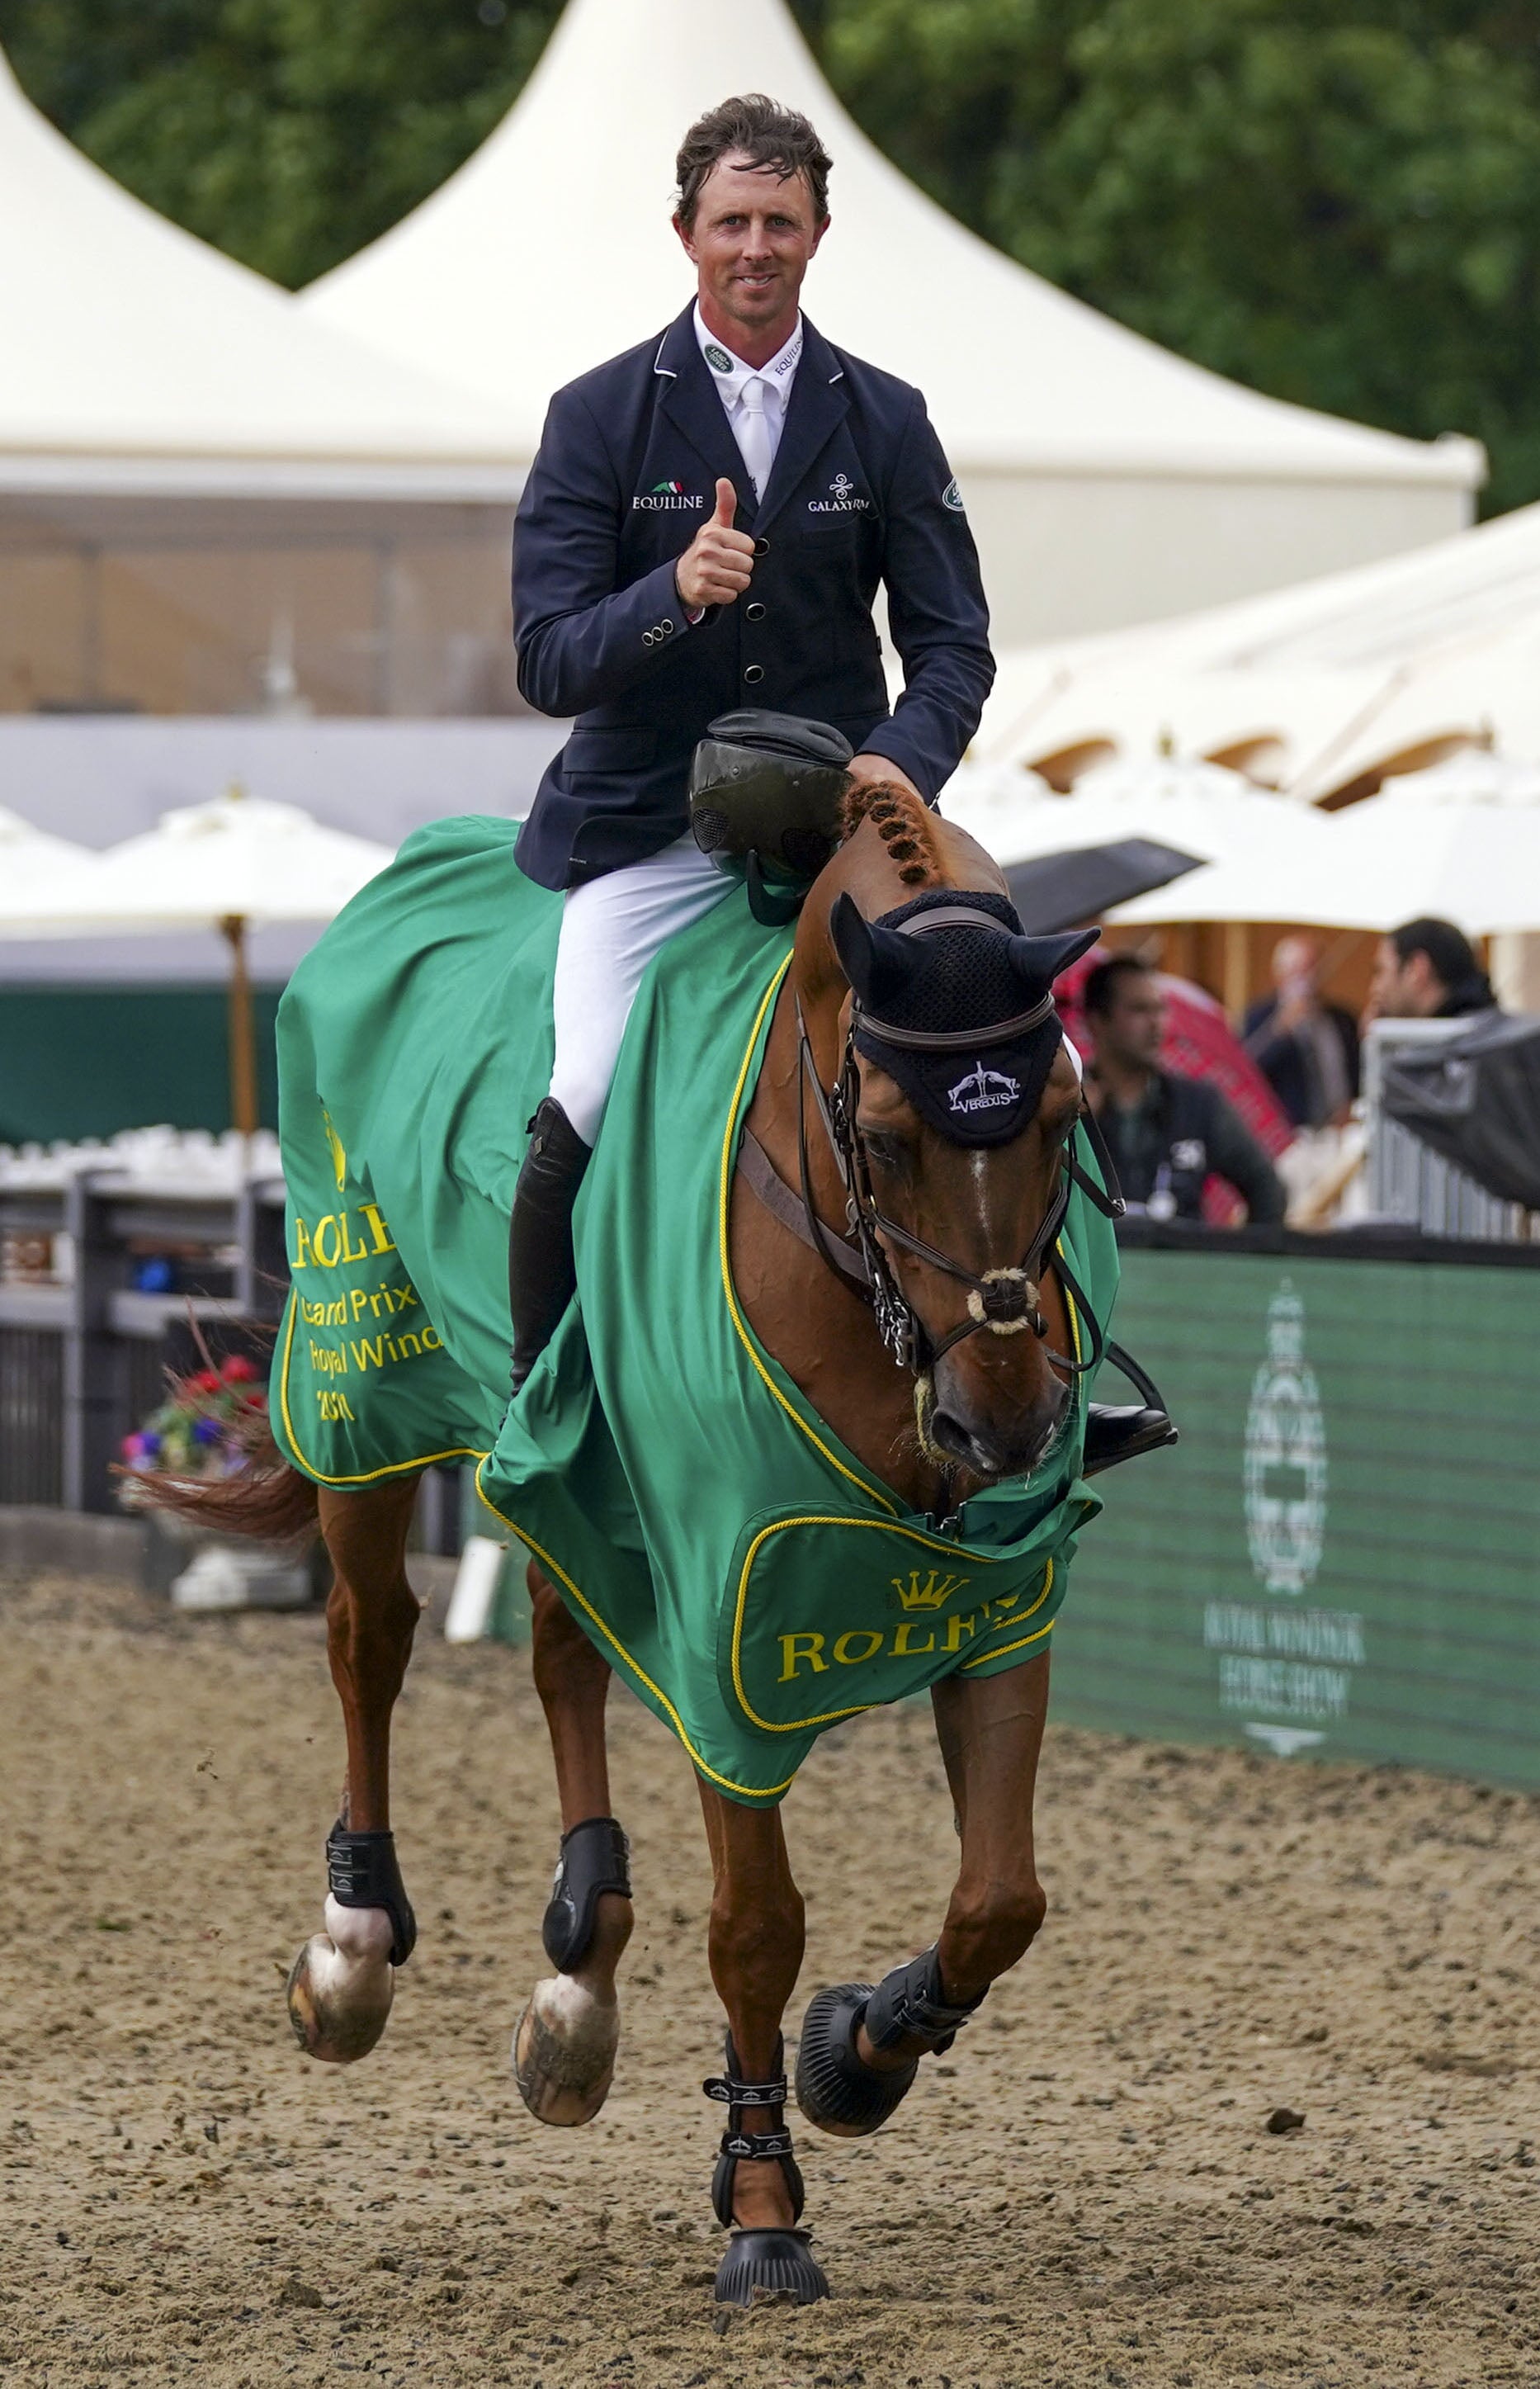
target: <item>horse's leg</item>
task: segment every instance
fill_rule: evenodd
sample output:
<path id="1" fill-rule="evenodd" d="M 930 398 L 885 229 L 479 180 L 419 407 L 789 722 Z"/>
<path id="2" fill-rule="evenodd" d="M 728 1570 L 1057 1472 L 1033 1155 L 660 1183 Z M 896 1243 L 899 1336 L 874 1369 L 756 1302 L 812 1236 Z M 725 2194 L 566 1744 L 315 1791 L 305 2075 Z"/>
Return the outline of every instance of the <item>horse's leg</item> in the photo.
<path id="1" fill-rule="evenodd" d="M 727 1799 L 702 1782 L 700 1791 L 715 1877 L 708 1947 L 711 1974 L 727 2013 L 726 2073 L 711 2090 L 730 2110 L 711 2195 L 720 2223 L 739 2227 L 717 2276 L 718 2300 L 748 2305 L 756 2288 L 790 2291 L 801 2304 L 826 2294 L 827 2285 L 803 2238 L 788 2239 L 802 2211 L 803 2187 L 784 2123 L 783 2016 L 801 1966 L 805 1940 L 804 1904 L 791 1872 L 779 1810 L 752 1809 Z M 746 2153 L 762 2138 L 766 2153 Z"/>
<path id="2" fill-rule="evenodd" d="M 1047 1904 L 1036 1873 L 1032 1816 L 1037 1768 L 1047 1708 L 1050 1661 L 1046 1655 L 992 1679 L 946 1678 L 932 1690 L 937 1730 L 961 1833 L 961 1862 L 940 1939 L 933 1948 L 890 1973 L 879 1986 L 847 1985 L 817 1994 L 805 2019 L 796 2078 L 799 2102 L 810 2121 L 841 2136 L 859 2136 L 878 2128 L 910 2088 L 922 2054 L 947 2048 L 995 1981 L 1020 1961 L 1041 1925 Z"/>
<path id="3" fill-rule="evenodd" d="M 520 2092 L 537 2118 L 560 2127 L 585 2124 L 599 2112 L 610 2086 L 620 2029 L 615 1972 L 633 1926 L 625 1837 L 611 1813 L 604 1718 L 611 1670 L 536 1563 L 528 1569 L 531 1601 L 533 1675 L 550 1732 L 560 1801 L 562 1846 L 557 1879 L 544 1922 L 542 1941 L 557 1974 L 538 1983 L 515 2033 L 513 2063 Z"/>
<path id="4" fill-rule="evenodd" d="M 321 1489 L 319 1519 L 336 1578 L 327 1606 L 327 1642 L 331 1674 L 342 1703 L 347 1744 L 347 1775 L 338 1821 L 327 1845 L 329 1884 L 325 1932 L 312 1937 L 294 1963 L 287 1987 L 289 2015 L 301 2047 L 317 2058 L 347 2063 L 369 2052 L 384 2029 L 393 1997 L 395 1967 L 410 1954 L 416 1932 L 396 1864 L 389 1830 L 388 1749 L 390 1715 L 403 1680 L 420 1607 L 406 1577 L 403 1552 L 418 1485 L 412 1477 L 351 1494 Z"/>

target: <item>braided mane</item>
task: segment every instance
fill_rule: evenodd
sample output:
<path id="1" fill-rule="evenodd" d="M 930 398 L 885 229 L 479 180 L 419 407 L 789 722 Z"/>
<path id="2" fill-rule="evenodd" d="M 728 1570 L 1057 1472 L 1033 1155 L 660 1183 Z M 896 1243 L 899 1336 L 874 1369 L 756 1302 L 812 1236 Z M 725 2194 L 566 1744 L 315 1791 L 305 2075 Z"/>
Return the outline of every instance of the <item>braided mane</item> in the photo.
<path id="1" fill-rule="evenodd" d="M 883 840 L 904 886 L 922 888 L 947 884 L 947 875 L 935 837 L 934 814 L 912 790 L 889 782 L 856 783 L 848 787 L 842 806 L 841 844 L 853 836 L 864 821 L 870 820 Z"/>

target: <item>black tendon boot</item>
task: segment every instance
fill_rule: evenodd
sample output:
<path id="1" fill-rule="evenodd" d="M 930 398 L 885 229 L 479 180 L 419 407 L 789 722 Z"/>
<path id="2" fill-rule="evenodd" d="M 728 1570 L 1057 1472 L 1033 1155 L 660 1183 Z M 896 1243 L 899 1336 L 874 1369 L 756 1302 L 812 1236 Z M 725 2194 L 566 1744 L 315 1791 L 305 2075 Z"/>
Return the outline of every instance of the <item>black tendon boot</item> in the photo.
<path id="1" fill-rule="evenodd" d="M 530 1139 L 516 1182 L 510 1225 L 509 1274 L 514 1336 L 511 1374 L 512 1392 L 516 1396 L 555 1329 L 574 1292 L 576 1283 L 572 1227 L 573 1206 L 592 1151 L 576 1132 L 559 1103 L 547 1096 L 529 1123 Z"/>

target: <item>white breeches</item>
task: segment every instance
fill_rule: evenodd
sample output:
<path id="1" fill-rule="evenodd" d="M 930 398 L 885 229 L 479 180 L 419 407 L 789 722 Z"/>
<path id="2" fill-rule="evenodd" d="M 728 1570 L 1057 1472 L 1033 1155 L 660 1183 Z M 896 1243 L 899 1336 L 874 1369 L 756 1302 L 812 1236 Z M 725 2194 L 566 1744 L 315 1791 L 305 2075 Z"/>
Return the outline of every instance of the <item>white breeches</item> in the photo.
<path id="1" fill-rule="evenodd" d="M 596 1139 L 630 1012 L 647 965 L 666 941 L 731 894 L 735 884 L 686 836 L 640 863 L 609 873 L 566 893 L 554 979 L 554 1061 L 550 1093 L 561 1105 L 577 1134 L 592 1146 Z"/>

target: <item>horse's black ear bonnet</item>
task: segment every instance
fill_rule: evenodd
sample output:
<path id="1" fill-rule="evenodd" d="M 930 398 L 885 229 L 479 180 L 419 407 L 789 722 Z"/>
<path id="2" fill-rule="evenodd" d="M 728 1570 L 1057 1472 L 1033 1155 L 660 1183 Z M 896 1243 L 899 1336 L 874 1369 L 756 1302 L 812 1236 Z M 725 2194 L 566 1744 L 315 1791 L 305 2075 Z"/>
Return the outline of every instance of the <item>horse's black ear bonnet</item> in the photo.
<path id="1" fill-rule="evenodd" d="M 831 935 L 855 999 L 855 1049 L 892 1076 L 927 1122 L 953 1143 L 981 1146 L 1002 1144 L 1020 1133 L 1035 1115 L 1063 1033 L 1052 999 L 1053 980 L 1096 941 L 1096 929 L 1046 937 L 1026 937 L 1009 898 L 983 891 L 935 889 L 868 923 L 847 893 L 840 897 L 831 913 Z"/>

